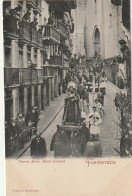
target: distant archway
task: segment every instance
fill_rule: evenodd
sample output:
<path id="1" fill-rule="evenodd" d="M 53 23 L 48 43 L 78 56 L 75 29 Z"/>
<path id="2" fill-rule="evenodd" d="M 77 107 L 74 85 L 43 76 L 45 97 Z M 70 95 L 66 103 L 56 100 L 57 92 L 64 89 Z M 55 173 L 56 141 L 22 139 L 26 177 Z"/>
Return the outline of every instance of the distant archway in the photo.
<path id="1" fill-rule="evenodd" d="M 96 57 L 100 55 L 100 33 L 98 28 L 96 27 L 94 31 L 94 43 L 93 41 L 94 45 L 94 56 Z"/>

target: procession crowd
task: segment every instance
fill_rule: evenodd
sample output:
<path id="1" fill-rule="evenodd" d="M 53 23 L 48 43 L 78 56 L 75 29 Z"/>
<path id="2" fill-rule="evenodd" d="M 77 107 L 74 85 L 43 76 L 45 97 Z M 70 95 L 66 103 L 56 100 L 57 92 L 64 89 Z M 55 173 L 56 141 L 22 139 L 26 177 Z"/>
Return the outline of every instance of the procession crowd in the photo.
<path id="1" fill-rule="evenodd" d="M 120 156 L 125 157 L 132 157 L 132 132 L 131 127 L 132 127 L 131 110 L 131 97 L 128 95 L 124 94 L 120 92 L 121 93 L 116 93 L 115 98 L 115 104 L 116 108 L 119 113 L 119 124 L 121 136 L 120 143 Z"/>
<path id="2" fill-rule="evenodd" d="M 39 120 L 39 116 L 38 114 L 37 107 L 32 107 L 32 109 L 28 111 L 28 112 L 25 118 L 24 115 L 20 113 L 17 114 L 17 118 L 15 118 L 9 119 L 11 120 L 7 122 L 6 120 L 5 125 L 5 144 L 6 156 L 10 156 L 11 155 L 16 151 L 23 148 L 25 143 L 31 140 L 32 135 L 37 133 L 37 124 Z"/>
<path id="3" fill-rule="evenodd" d="M 67 94 L 66 94 L 64 110 L 62 124 L 57 126 L 57 132 L 53 136 L 51 143 L 50 150 L 54 152 L 54 157 L 102 157 L 102 151 L 101 146 L 98 139 L 100 132 L 99 123 L 101 125 L 104 113 L 103 109 L 104 101 L 104 97 L 106 93 L 106 87 L 107 79 L 104 71 L 99 69 L 99 67 L 92 67 L 88 70 L 82 70 L 74 69 L 67 73 L 65 80 L 66 80 Z"/>
<path id="4" fill-rule="evenodd" d="M 57 125 L 57 131 L 53 135 L 51 139 L 50 150 L 54 152 L 54 157 L 102 157 L 102 149 L 99 138 L 100 136 L 100 125 L 103 121 L 103 119 L 105 112 L 103 108 L 104 104 L 104 98 L 106 94 L 107 83 L 107 79 L 102 63 L 99 59 L 90 59 L 88 63 L 88 67 L 80 66 L 79 69 L 76 67 L 68 71 L 62 85 L 63 89 L 63 93 L 66 93 L 62 123 Z M 8 156 L 12 153 L 19 148 L 23 148 L 25 143 L 26 142 L 31 140 L 31 146 L 30 151 L 33 158 L 43 157 L 47 157 L 47 150 L 45 138 L 41 137 L 41 132 L 37 132 L 37 124 L 39 120 L 38 112 L 36 107 L 33 107 L 31 111 L 30 110 L 24 119 L 23 114 L 18 114 L 17 119 L 12 119 L 10 124 L 5 123 L 6 150 L 6 156 Z M 130 97 L 124 94 L 118 93 L 115 96 L 115 106 L 119 113 L 120 121 L 119 125 L 121 132 L 120 147 L 120 151 L 117 150 L 121 157 L 130 157 L 132 156 L 131 117 L 131 102 Z M 36 138 L 35 136 L 32 140 L 32 134 L 36 134 Z"/>

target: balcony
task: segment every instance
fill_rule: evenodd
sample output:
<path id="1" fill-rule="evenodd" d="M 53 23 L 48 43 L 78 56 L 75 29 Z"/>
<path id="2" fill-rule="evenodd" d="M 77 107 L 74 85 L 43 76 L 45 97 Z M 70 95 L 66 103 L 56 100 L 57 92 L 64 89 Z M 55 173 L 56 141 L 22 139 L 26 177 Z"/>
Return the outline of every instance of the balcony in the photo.
<path id="1" fill-rule="evenodd" d="M 21 68 L 20 71 L 20 84 L 23 85 L 27 85 L 31 84 L 31 69 L 29 68 Z"/>
<path id="2" fill-rule="evenodd" d="M 20 85 L 19 81 L 20 75 L 19 68 L 9 68 L 5 67 L 4 70 L 4 85 L 7 86 L 15 86 Z"/>
<path id="3" fill-rule="evenodd" d="M 35 14 L 40 14 L 41 15 L 42 10 L 41 5 L 41 1 L 36 1 L 36 5 L 33 11 L 34 11 Z"/>
<path id="4" fill-rule="evenodd" d="M 30 23 L 26 21 L 22 21 L 21 23 L 20 21 L 19 27 L 20 27 L 19 31 L 20 41 L 23 42 L 30 42 Z"/>
<path id="5" fill-rule="evenodd" d="M 62 58 L 59 56 L 50 56 L 50 63 L 51 65 L 55 65 L 62 66 Z"/>
<path id="6" fill-rule="evenodd" d="M 34 8 L 36 7 L 36 3 L 33 1 L 26 1 L 26 4 L 29 9 Z"/>
<path id="7" fill-rule="evenodd" d="M 18 37 L 18 32 L 17 21 L 18 19 L 9 14 L 8 14 L 4 16 L 3 27 L 4 25 L 4 30 L 6 34 L 5 35 L 12 39 L 14 37 Z"/>
<path id="8" fill-rule="evenodd" d="M 22 85 L 28 85 L 40 83 L 43 83 L 43 69 L 27 68 L 13 68 L 5 67 L 4 70 L 4 83 L 5 87 L 9 87 L 13 86 L 11 87 Z"/>
<path id="9" fill-rule="evenodd" d="M 31 69 L 31 78 L 32 84 L 34 84 L 38 83 L 38 74 L 37 69 Z"/>
<path id="10" fill-rule="evenodd" d="M 67 29 L 64 23 L 60 21 L 57 22 L 57 23 L 59 30 L 61 34 L 64 38 L 67 38 Z"/>
<path id="11" fill-rule="evenodd" d="M 43 40 L 47 40 L 58 43 L 59 45 L 60 43 L 60 34 L 56 28 L 51 25 L 47 24 L 45 27 L 44 37 Z"/>
<path id="12" fill-rule="evenodd" d="M 68 38 L 67 40 L 66 40 L 62 42 L 61 43 L 62 48 L 63 46 L 63 51 L 66 52 L 67 51 L 71 52 L 71 46 Z"/>

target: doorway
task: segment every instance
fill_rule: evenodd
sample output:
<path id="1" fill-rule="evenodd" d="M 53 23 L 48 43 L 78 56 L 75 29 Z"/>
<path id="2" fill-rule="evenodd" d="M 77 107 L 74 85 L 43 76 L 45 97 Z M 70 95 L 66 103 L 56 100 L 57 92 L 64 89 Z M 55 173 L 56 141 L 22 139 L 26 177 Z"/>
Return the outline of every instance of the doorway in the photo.
<path id="1" fill-rule="evenodd" d="M 94 34 L 94 56 L 96 57 L 100 56 L 100 33 L 98 28 L 96 28 Z"/>

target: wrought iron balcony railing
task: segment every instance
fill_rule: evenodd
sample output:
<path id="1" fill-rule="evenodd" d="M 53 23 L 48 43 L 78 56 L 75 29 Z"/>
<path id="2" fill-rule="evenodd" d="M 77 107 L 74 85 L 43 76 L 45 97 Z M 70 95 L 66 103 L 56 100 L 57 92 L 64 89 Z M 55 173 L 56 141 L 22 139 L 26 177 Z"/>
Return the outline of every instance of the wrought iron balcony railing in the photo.
<path id="1" fill-rule="evenodd" d="M 4 70 L 4 83 L 5 87 L 10 86 L 23 85 L 27 85 L 39 83 L 43 83 L 43 71 L 42 69 L 28 68 L 13 68 L 5 67 Z"/>
<path id="2" fill-rule="evenodd" d="M 9 68 L 5 67 L 4 70 L 4 85 L 7 86 L 19 85 L 20 71 L 20 69 L 18 68 Z"/>
<path id="3" fill-rule="evenodd" d="M 39 83 L 38 82 L 38 73 L 37 69 L 31 69 L 31 80 L 33 84 Z"/>
<path id="4" fill-rule="evenodd" d="M 56 65 L 61 66 L 62 64 L 62 57 L 60 56 L 50 56 L 50 64 L 52 65 Z"/>
<path id="5" fill-rule="evenodd" d="M 50 40 L 56 42 L 60 44 L 60 34 L 56 28 L 51 25 L 47 24 L 45 27 L 44 38 L 42 39 L 46 40 Z"/>
<path id="6" fill-rule="evenodd" d="M 21 21 L 19 25 L 19 29 L 20 27 L 19 32 L 20 39 L 24 41 L 24 40 L 30 42 L 30 23 L 26 21 Z"/>
<path id="7" fill-rule="evenodd" d="M 20 84 L 24 85 L 29 84 L 31 84 L 32 80 L 31 82 L 31 69 L 29 68 L 21 68 L 20 71 Z"/>
<path id="8" fill-rule="evenodd" d="M 60 21 L 58 21 L 57 24 L 60 32 L 62 36 L 67 37 L 67 29 L 64 23 Z"/>

